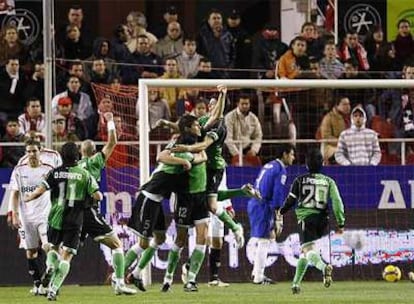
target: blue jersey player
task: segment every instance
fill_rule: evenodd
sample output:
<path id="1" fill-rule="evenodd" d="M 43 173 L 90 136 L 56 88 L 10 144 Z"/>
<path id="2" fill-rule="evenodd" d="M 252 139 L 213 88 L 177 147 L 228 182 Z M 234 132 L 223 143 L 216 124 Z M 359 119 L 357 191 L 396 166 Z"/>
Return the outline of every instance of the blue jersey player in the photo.
<path id="1" fill-rule="evenodd" d="M 252 275 L 254 284 L 270 284 L 275 283 L 264 275 L 264 271 L 270 243 L 270 240 L 275 238 L 275 210 L 282 205 L 285 195 L 285 185 L 287 176 L 286 171 L 286 167 L 292 164 L 295 158 L 295 150 L 293 146 L 289 144 L 282 145 L 277 154 L 277 159 L 269 162 L 263 166 L 255 182 L 255 189 L 258 189 L 262 196 L 262 199 L 253 198 L 249 200 L 247 209 L 251 228 L 251 237 L 257 241 L 257 249 L 254 258 Z"/>

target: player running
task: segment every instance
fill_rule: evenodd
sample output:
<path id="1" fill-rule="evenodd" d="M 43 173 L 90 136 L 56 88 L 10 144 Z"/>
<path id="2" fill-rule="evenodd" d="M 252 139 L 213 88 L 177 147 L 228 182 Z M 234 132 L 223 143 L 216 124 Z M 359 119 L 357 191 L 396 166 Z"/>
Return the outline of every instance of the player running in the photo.
<path id="1" fill-rule="evenodd" d="M 328 199 L 331 200 L 333 210 L 338 226 L 338 232 L 343 233 L 345 221 L 344 206 L 337 186 L 334 180 L 328 176 L 320 173 L 323 162 L 323 158 L 318 148 L 310 151 L 306 158 L 306 165 L 309 173 L 296 177 L 291 186 L 290 192 L 285 201 L 282 208 L 277 211 L 277 234 L 280 235 L 283 225 L 283 215 L 297 203 L 295 211 L 299 225 L 298 226 L 302 253 L 298 261 L 294 278 L 292 284 L 292 291 L 294 295 L 300 293 L 300 284 L 310 263 L 323 273 L 323 283 L 325 287 L 329 287 L 332 282 L 332 265 L 324 263 L 319 253 L 314 250 L 314 241 L 322 237 L 326 232 L 328 225 Z"/>

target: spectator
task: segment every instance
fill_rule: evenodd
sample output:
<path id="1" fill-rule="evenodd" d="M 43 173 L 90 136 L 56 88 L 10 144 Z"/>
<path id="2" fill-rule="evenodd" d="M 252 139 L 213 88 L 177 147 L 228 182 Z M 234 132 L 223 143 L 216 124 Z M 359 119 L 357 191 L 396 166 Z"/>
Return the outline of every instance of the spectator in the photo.
<path id="1" fill-rule="evenodd" d="M 2 39 L 0 41 L 0 65 L 4 65 L 7 64 L 9 58 L 13 58 L 18 59 L 20 64 L 22 67 L 27 64 L 29 54 L 27 49 L 25 45 L 21 42 L 18 35 L 18 31 L 16 26 L 11 25 L 7 25 L 2 28 L 1 35 Z M 30 66 L 27 66 L 23 69 L 26 71 L 30 70 Z"/>
<path id="2" fill-rule="evenodd" d="M 44 78 L 45 68 L 43 63 L 39 62 L 34 64 L 34 71 L 28 83 L 27 88 L 25 94 L 25 96 L 29 97 L 35 97 L 40 100 L 40 103 L 43 110 L 45 104 L 44 101 Z"/>
<path id="3" fill-rule="evenodd" d="M 184 89 L 177 88 L 171 87 L 173 88 L 162 88 L 160 91 L 160 96 L 167 101 L 171 114 L 172 119 L 174 120 L 177 118 L 176 114 L 177 100 L 184 96 Z M 176 58 L 169 58 L 165 60 L 164 67 L 165 71 L 163 75 L 159 78 L 166 79 L 178 79 L 182 78 L 178 71 L 177 62 Z"/>
<path id="4" fill-rule="evenodd" d="M 156 44 L 158 40 L 152 33 L 146 31 L 147 25 L 146 16 L 141 12 L 137 11 L 133 11 L 128 14 L 126 19 L 129 32 L 131 36 L 131 40 L 127 41 L 127 46 L 130 52 L 133 53 L 137 50 L 138 38 L 143 35 L 147 36 L 148 40 L 148 44 L 149 50 L 153 51 Z"/>
<path id="5" fill-rule="evenodd" d="M 65 59 L 73 59 L 71 60 L 80 59 L 85 59 L 91 55 L 90 46 L 85 42 L 81 36 L 80 29 L 75 25 L 68 25 L 66 31 L 66 35 L 62 45 L 63 49 L 63 55 Z"/>
<path id="6" fill-rule="evenodd" d="M 366 114 L 362 107 L 355 107 L 351 113 L 352 127 L 341 132 L 338 142 L 338 146 L 335 155 L 336 162 L 341 165 L 378 165 L 381 159 L 381 152 L 377 133 L 374 131 L 365 127 L 366 119 Z"/>
<path id="7" fill-rule="evenodd" d="M 25 146 L 15 146 L 1 147 L 0 145 L 0 167 L 7 167 L 12 168 L 17 165 L 18 161 L 25 153 Z M 6 134 L 1 138 L 1 142 L 14 143 L 24 142 L 25 138 L 24 134 L 20 130 L 18 119 L 14 117 L 10 117 L 7 119 L 6 130 Z"/>
<path id="8" fill-rule="evenodd" d="M 73 134 L 77 136 L 80 140 L 84 140 L 87 136 L 87 131 L 84 122 L 82 122 L 72 110 L 73 108 L 73 104 L 72 100 L 68 97 L 60 97 L 57 103 L 57 113 L 54 115 L 59 115 L 65 118 L 65 134 Z"/>
<path id="9" fill-rule="evenodd" d="M 250 97 L 247 95 L 240 95 L 236 108 L 225 115 L 225 124 L 227 128 L 227 135 L 225 143 L 233 159 L 233 163 L 237 163 L 239 158 L 239 143 L 233 143 L 233 141 L 241 141 L 243 156 L 247 156 L 250 158 L 255 158 L 258 156 L 261 146 L 261 141 L 263 136 L 260 122 L 256 115 L 250 111 Z"/>
<path id="10" fill-rule="evenodd" d="M 278 64 L 276 68 L 277 70 L 275 73 L 278 78 L 286 79 L 293 79 L 299 76 L 303 70 L 308 70 L 309 68 L 308 56 L 306 54 L 306 41 L 304 37 L 298 36 L 291 41 L 289 50 L 285 54 L 281 56 Z"/>
<path id="11" fill-rule="evenodd" d="M 318 32 L 316 27 L 314 23 L 310 22 L 306 22 L 302 25 L 301 30 L 301 35 L 306 41 L 307 46 L 306 47 L 307 55 L 310 57 L 317 58 L 315 59 L 320 60 L 323 56 L 324 45 L 322 39 L 318 37 Z"/>
<path id="12" fill-rule="evenodd" d="M 393 43 L 394 43 L 396 55 L 396 59 L 399 69 L 402 69 L 408 58 L 410 58 L 414 52 L 414 43 L 413 38 L 411 32 L 411 26 L 410 22 L 406 19 L 399 20 L 397 25 L 398 29 L 398 33 Z"/>
<path id="13" fill-rule="evenodd" d="M 115 28 L 114 33 L 114 39 L 112 40 L 111 57 L 117 62 L 127 62 L 129 59 L 131 54 L 127 46 L 128 41 L 131 40 L 131 36 L 129 32 L 128 28 L 126 25 L 120 24 Z"/>
<path id="14" fill-rule="evenodd" d="M 381 48 L 382 47 L 388 43 L 385 41 L 383 32 L 381 26 L 377 25 L 378 26 L 375 26 L 371 32 L 369 32 L 364 42 L 364 46 L 367 52 L 367 56 L 371 72 L 372 71 L 382 71 L 378 69 L 379 64 L 380 64 L 378 56 L 379 56 L 379 52 Z"/>
<path id="15" fill-rule="evenodd" d="M 92 67 L 91 71 L 90 78 L 91 83 L 102 84 L 109 84 L 111 83 L 114 76 L 107 68 L 104 59 L 100 58 L 97 58 L 92 61 Z"/>
<path id="16" fill-rule="evenodd" d="M 61 71 L 58 75 L 56 81 L 56 91 L 59 92 L 63 91 L 67 88 L 67 84 L 68 80 L 72 75 L 78 78 L 80 82 L 80 90 L 86 94 L 91 95 L 92 90 L 89 81 L 89 75 L 85 75 L 84 71 L 84 67 L 81 61 L 73 61 L 69 63 L 67 71 Z"/>
<path id="17" fill-rule="evenodd" d="M 166 100 L 160 97 L 159 91 L 158 89 L 150 88 L 148 92 L 148 108 L 149 126 L 151 131 L 157 127 L 157 120 L 164 119 L 170 122 L 171 118 L 170 109 L 168 104 Z M 139 120 L 140 115 L 139 114 L 139 105 L 137 101 L 136 108 L 136 116 Z M 140 123 L 137 121 L 137 125 Z"/>
<path id="18" fill-rule="evenodd" d="M 399 67 L 396 59 L 395 46 L 391 43 L 386 43 L 381 45 L 378 51 L 376 58 L 376 63 L 372 69 L 378 71 L 377 78 L 386 79 L 397 79 L 401 77 L 401 73 L 399 71 Z"/>
<path id="19" fill-rule="evenodd" d="M 118 75 L 118 68 L 116 60 L 113 59 L 113 55 L 111 42 L 107 39 L 103 38 L 96 38 L 93 43 L 93 48 L 92 55 L 85 60 L 92 61 L 96 59 L 102 59 L 105 63 L 107 70 L 113 75 Z M 84 66 L 85 71 L 89 76 L 91 73 L 91 64 L 87 62 Z"/>
<path id="20" fill-rule="evenodd" d="M 275 79 L 275 73 L 276 63 L 280 58 L 289 48 L 286 44 L 281 41 L 279 37 L 279 32 L 275 26 L 268 23 L 261 32 L 259 36 L 254 40 L 253 46 L 252 67 L 256 69 L 267 70 L 264 72 L 258 72 L 257 78 L 262 79 Z"/>
<path id="21" fill-rule="evenodd" d="M 196 42 L 194 38 L 190 37 L 185 37 L 183 40 L 184 45 L 181 54 L 176 57 L 179 71 L 183 78 L 193 78 L 197 74 L 199 62 L 202 57 L 197 51 Z"/>
<path id="22" fill-rule="evenodd" d="M 181 117 L 183 115 L 187 113 L 191 113 L 193 110 L 196 104 L 199 99 L 203 99 L 204 102 L 203 98 L 199 96 L 200 91 L 196 88 L 188 88 L 185 92 L 183 97 L 178 99 L 177 101 L 177 105 L 176 110 L 177 117 Z"/>
<path id="23" fill-rule="evenodd" d="M 84 44 L 84 51 L 87 58 L 92 52 L 92 48 L 91 46 L 94 39 L 92 34 L 89 29 L 85 26 L 84 21 L 84 13 L 82 8 L 78 5 L 71 5 L 68 12 L 67 17 L 67 21 L 60 28 L 57 33 L 56 41 L 58 45 L 63 45 L 67 35 L 68 26 L 76 26 L 80 33 L 80 38 Z M 81 59 L 80 57 L 76 59 Z"/>
<path id="24" fill-rule="evenodd" d="M 324 57 L 320 60 L 320 64 L 321 74 L 327 79 L 337 79 L 343 74 L 344 70 L 345 69 L 343 64 L 337 57 L 337 53 L 335 44 L 333 41 L 329 41 L 325 44 L 324 53 Z"/>
<path id="25" fill-rule="evenodd" d="M 181 26 L 178 22 L 174 21 L 168 24 L 167 29 L 167 35 L 158 41 L 155 46 L 155 53 L 163 59 L 170 57 L 176 57 L 182 52 L 183 48 L 183 40 Z"/>
<path id="26" fill-rule="evenodd" d="M 335 104 L 332 108 L 323 118 L 321 124 L 319 128 L 320 134 L 317 134 L 317 139 L 330 140 L 329 142 L 325 142 L 321 144 L 321 149 L 322 153 L 325 163 L 333 164 L 336 163 L 334 156 L 337 149 L 337 141 L 342 131 L 343 131 L 351 126 L 350 117 L 350 113 L 351 105 L 350 100 L 346 97 L 338 97 Z"/>
<path id="27" fill-rule="evenodd" d="M 43 140 L 45 137 L 45 130 L 46 126 L 45 119 L 45 115 L 42 111 L 40 100 L 36 97 L 32 97 L 27 100 L 26 105 L 26 109 L 25 113 L 21 114 L 18 118 L 20 128 L 20 132 L 22 132 L 28 139 L 30 136 L 30 132 L 34 132 Z"/>
<path id="28" fill-rule="evenodd" d="M 24 108 L 25 104 L 25 90 L 27 83 L 24 74 L 20 68 L 19 59 L 13 57 L 8 59 L 7 63 L 4 67 L 0 68 L 0 94 L 1 98 L 0 107 L 0 124 L 3 125 L 7 119 L 7 116 L 17 117 L 21 112 Z"/>
<path id="29" fill-rule="evenodd" d="M 212 70 L 212 65 L 211 61 L 207 58 L 206 57 L 202 57 L 199 62 L 198 69 L 198 70 L 195 76 L 193 77 L 196 79 L 214 79 L 218 77 L 218 76 L 215 71 Z"/>
<path id="30" fill-rule="evenodd" d="M 54 145 L 54 150 L 60 151 L 60 149 L 61 145 L 55 143 L 62 143 L 70 141 L 78 141 L 80 140 L 75 133 L 70 132 L 67 127 L 66 124 L 66 117 L 63 116 L 59 114 L 57 114 L 53 116 L 52 125 L 52 137 Z"/>
<path id="31" fill-rule="evenodd" d="M 222 15 L 220 11 L 213 9 L 209 12 L 207 22 L 203 23 L 200 29 L 197 41 L 197 46 L 201 55 L 210 58 L 213 68 L 220 68 L 224 70 L 217 71 L 218 78 L 229 78 L 229 73 L 227 69 L 234 68 L 236 57 L 236 52 L 234 43 L 234 39 L 230 32 L 223 25 Z"/>
<path id="32" fill-rule="evenodd" d="M 235 46 L 236 57 L 235 64 L 235 68 L 240 69 L 251 69 L 251 63 L 252 41 L 248 33 L 241 24 L 241 17 L 240 13 L 237 9 L 233 9 L 227 19 L 227 27 L 229 31 L 233 37 Z M 250 77 L 247 71 L 233 71 L 233 78 L 246 79 Z"/>
<path id="33" fill-rule="evenodd" d="M 168 6 L 164 12 L 162 21 L 154 27 L 152 31 L 155 36 L 159 39 L 164 38 L 167 33 L 167 27 L 169 23 L 174 22 L 178 22 L 178 14 L 177 10 L 175 6 Z"/>
<path id="34" fill-rule="evenodd" d="M 339 50 L 339 56 L 343 63 L 351 60 L 358 63 L 357 67 L 359 71 L 369 71 L 370 67 L 368 60 L 368 55 L 363 45 L 358 42 L 358 34 L 354 31 L 349 31 L 346 35 L 341 46 Z"/>

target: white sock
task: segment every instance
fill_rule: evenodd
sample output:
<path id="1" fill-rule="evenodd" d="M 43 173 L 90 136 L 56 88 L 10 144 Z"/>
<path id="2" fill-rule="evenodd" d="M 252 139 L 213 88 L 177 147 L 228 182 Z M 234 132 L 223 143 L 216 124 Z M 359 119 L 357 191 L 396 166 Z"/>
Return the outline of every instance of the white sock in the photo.
<path id="1" fill-rule="evenodd" d="M 254 278 L 253 282 L 255 283 L 259 283 L 263 281 L 264 277 L 264 271 L 269 248 L 270 241 L 268 239 L 264 239 L 260 238 L 262 239 L 258 239 L 256 253 L 254 259 L 253 274 Z"/>

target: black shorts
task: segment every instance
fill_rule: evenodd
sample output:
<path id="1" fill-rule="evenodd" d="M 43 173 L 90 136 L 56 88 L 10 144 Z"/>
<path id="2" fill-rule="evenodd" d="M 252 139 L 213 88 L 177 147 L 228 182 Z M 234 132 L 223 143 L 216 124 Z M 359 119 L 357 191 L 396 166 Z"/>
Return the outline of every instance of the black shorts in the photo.
<path id="1" fill-rule="evenodd" d="M 209 210 L 207 204 L 207 196 L 205 191 L 200 193 L 177 193 L 177 201 L 175 211 L 175 219 L 177 226 L 191 227 L 195 225 L 197 221 L 201 221 L 209 218 Z"/>
<path id="2" fill-rule="evenodd" d="M 219 186 L 222 180 L 224 172 L 224 169 L 215 169 L 207 168 L 207 194 L 217 194 Z"/>
<path id="3" fill-rule="evenodd" d="M 326 214 L 322 213 L 316 214 L 310 216 L 303 221 L 299 222 L 299 227 L 300 243 L 303 244 L 311 242 L 321 238 L 326 232 L 328 224 L 328 218 Z"/>
<path id="4" fill-rule="evenodd" d="M 58 230 L 51 227 L 49 227 L 48 230 L 47 234 L 49 243 L 53 244 L 55 246 L 59 246 L 61 243 L 63 247 L 65 247 L 71 249 L 73 254 L 76 254 L 79 246 L 80 240 L 80 226 L 77 230 L 76 228 L 67 230 Z"/>
<path id="5" fill-rule="evenodd" d="M 87 235 L 93 238 L 104 236 L 109 234 L 113 231 L 112 227 L 108 224 L 106 222 L 102 215 L 98 212 L 96 208 L 91 207 L 84 210 L 84 217 L 83 221 L 82 234 Z"/>
<path id="6" fill-rule="evenodd" d="M 146 238 L 152 237 L 154 231 L 161 232 L 166 231 L 165 218 L 162 206 L 162 202 L 158 202 L 154 201 L 147 197 L 141 192 L 138 196 L 135 203 L 134 207 L 132 209 L 132 213 L 128 223 L 129 227 L 138 233 L 141 237 Z"/>

